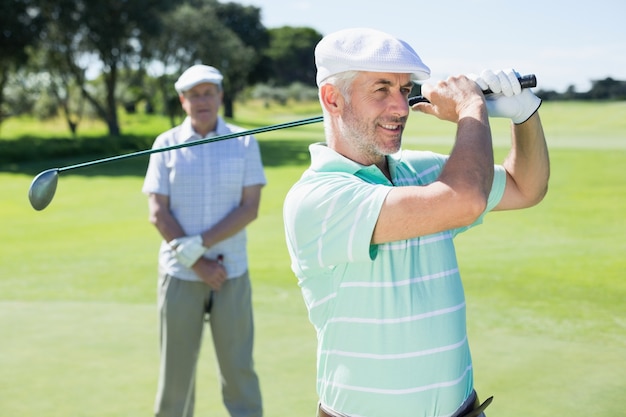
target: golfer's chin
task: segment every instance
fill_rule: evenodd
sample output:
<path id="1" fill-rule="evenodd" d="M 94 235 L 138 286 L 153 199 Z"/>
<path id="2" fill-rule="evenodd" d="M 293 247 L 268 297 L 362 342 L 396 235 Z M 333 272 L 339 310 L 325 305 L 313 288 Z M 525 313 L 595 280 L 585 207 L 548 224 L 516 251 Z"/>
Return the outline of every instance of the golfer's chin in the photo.
<path id="1" fill-rule="evenodd" d="M 401 136 L 396 139 L 386 141 L 384 145 L 379 149 L 381 154 L 385 155 L 389 155 L 397 153 L 400 150 L 401 146 Z"/>

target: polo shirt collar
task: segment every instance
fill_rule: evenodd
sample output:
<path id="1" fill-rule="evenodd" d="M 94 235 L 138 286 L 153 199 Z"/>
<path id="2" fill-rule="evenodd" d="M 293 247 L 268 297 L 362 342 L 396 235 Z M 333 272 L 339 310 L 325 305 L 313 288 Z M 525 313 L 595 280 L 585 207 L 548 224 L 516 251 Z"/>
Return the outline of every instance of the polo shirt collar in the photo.
<path id="1" fill-rule="evenodd" d="M 181 125 L 182 130 L 181 135 L 184 139 L 184 142 L 195 140 L 203 139 L 193 128 L 191 123 L 191 119 L 187 116 L 184 120 Z M 215 130 L 209 133 L 204 137 L 209 137 L 219 135 L 227 134 L 231 133 L 228 128 L 224 120 L 219 116 L 218 116 Z"/>
<path id="2" fill-rule="evenodd" d="M 328 147 L 326 143 L 321 142 L 312 144 L 308 147 L 311 155 L 311 169 L 318 172 L 342 172 L 364 178 L 380 177 L 386 181 L 388 181 L 382 172 L 375 165 L 365 166 L 358 163 L 347 158 Z M 387 156 L 390 172 L 393 179 L 395 176 L 396 166 L 401 163 L 401 151 Z"/>

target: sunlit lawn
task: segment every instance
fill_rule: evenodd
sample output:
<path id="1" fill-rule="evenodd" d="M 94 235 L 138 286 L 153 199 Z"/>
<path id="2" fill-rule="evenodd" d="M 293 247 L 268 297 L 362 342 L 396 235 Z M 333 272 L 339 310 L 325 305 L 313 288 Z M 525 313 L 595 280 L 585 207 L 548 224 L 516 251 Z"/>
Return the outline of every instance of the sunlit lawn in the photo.
<path id="1" fill-rule="evenodd" d="M 549 194 L 541 205 L 525 211 L 489 214 L 485 224 L 457 238 L 457 246 L 468 299 L 468 315 L 477 389 L 483 395 L 496 396 L 488 415 L 504 417 L 580 416 L 609 417 L 624 415 L 626 384 L 626 256 L 626 132 L 623 103 L 593 105 L 545 103 L 541 109 L 551 149 L 552 175 Z M 28 204 L 27 191 L 34 174 L 43 169 L 82 160 L 24 164 L 15 172 L 0 172 L 0 416 L 26 417 L 113 416 L 150 415 L 157 376 L 156 265 L 158 234 L 148 222 L 146 199 L 140 192 L 146 161 L 144 157 L 61 174 L 55 198 L 47 209 L 37 213 Z M 290 268 L 282 232 L 282 199 L 308 163 L 307 144 L 323 138 L 320 124 L 259 135 L 269 183 L 264 191 L 260 217 L 249 229 L 249 248 L 257 330 L 255 355 L 268 417 L 315 415 L 315 337 Z M 226 417 L 217 386 L 210 336 L 207 331 L 198 379 L 197 416 Z M 407 147 L 425 147 L 446 152 L 451 144 L 452 126 L 413 115 L 405 136 Z M 318 114 L 315 105 L 300 112 L 278 107 L 268 109 L 251 105 L 236 114 L 238 122 L 252 126 L 295 120 Z M 506 124 L 494 122 L 498 159 L 504 156 Z M 156 133 L 168 124 L 161 119 L 153 126 Z M 10 132 L 12 122 L 6 122 L 0 133 Z M 152 121 L 145 119 L 140 128 L 146 130 Z"/>

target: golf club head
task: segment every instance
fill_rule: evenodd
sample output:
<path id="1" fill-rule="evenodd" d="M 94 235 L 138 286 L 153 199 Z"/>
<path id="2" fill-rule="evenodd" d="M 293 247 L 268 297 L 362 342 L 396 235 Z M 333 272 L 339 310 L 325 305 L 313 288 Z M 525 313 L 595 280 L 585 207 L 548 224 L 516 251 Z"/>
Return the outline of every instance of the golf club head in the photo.
<path id="1" fill-rule="evenodd" d="M 28 194 L 31 205 L 34 209 L 40 211 L 47 207 L 53 198 L 56 190 L 58 179 L 58 168 L 57 168 L 44 171 L 37 175 L 33 180 L 29 189 L 29 194 Z"/>

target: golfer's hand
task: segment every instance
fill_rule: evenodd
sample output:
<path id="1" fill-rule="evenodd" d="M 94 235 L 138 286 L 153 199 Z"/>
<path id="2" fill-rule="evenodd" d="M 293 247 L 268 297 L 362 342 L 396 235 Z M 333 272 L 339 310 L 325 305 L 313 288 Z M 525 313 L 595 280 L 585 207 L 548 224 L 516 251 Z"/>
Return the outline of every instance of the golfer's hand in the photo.
<path id="1" fill-rule="evenodd" d="M 206 249 L 202 244 L 202 239 L 200 235 L 196 235 L 192 236 L 187 236 L 175 239 L 169 242 L 169 246 L 173 250 L 178 261 L 186 267 L 191 268 L 206 251 Z"/>
<path id="2" fill-rule="evenodd" d="M 428 102 L 420 102 L 412 106 L 413 110 L 436 116 L 440 119 L 450 121 L 456 123 L 462 118 L 466 116 L 475 116 L 477 111 L 485 111 L 484 97 L 477 84 L 467 77 L 462 75 L 460 76 L 450 77 L 446 80 L 440 81 L 436 84 L 423 84 L 421 91 L 422 95 L 430 101 Z"/>
<path id="3" fill-rule="evenodd" d="M 516 71 L 511 69 L 495 72 L 491 70 L 484 70 L 479 76 L 472 74 L 468 75 L 469 78 L 474 80 L 482 90 L 490 89 L 494 94 L 486 94 L 486 100 L 489 117 L 496 117 L 509 118 L 516 124 L 521 124 L 530 118 L 537 110 L 541 104 L 541 99 L 534 95 L 530 89 L 522 89 L 518 79 L 519 75 Z"/>
<path id="4" fill-rule="evenodd" d="M 202 281 L 216 291 L 218 291 L 227 278 L 227 273 L 223 265 L 216 260 L 212 260 L 202 257 L 197 260 L 197 261 L 192 267 L 192 269 Z"/>

